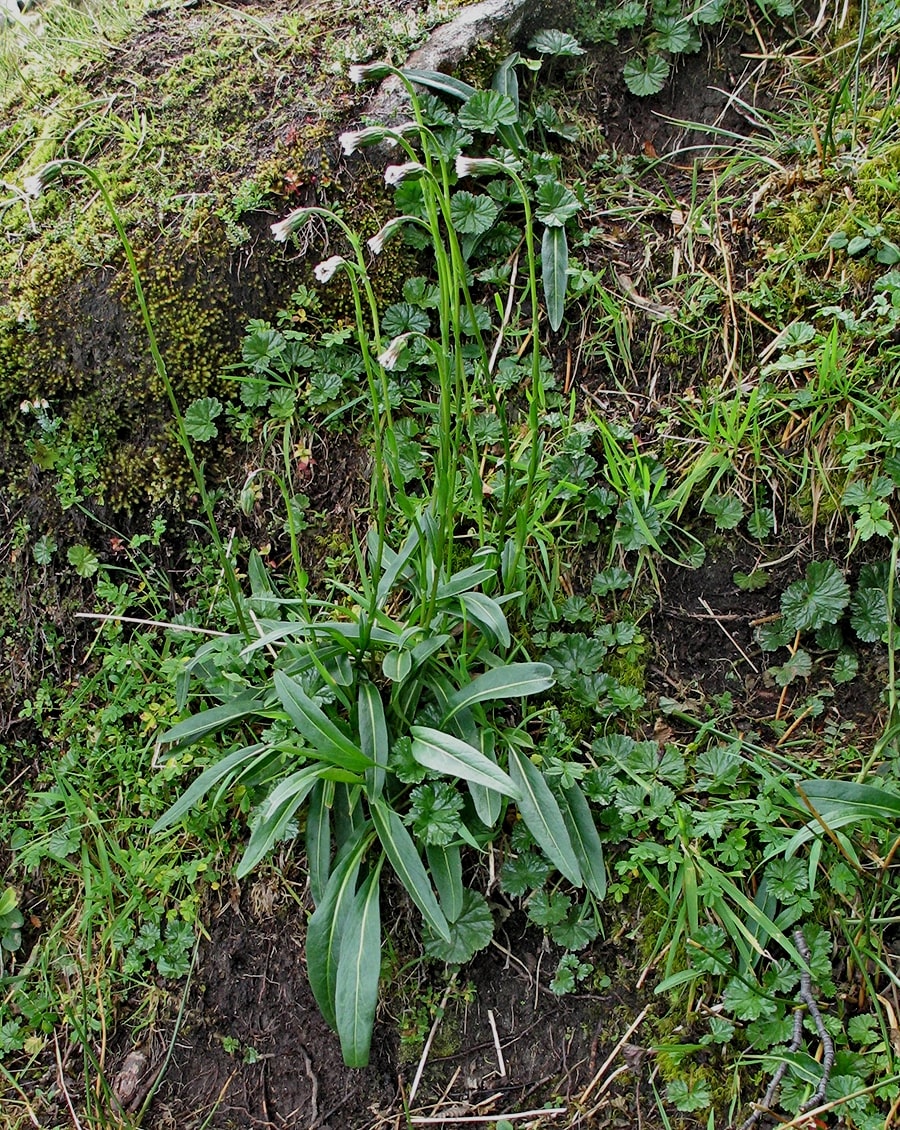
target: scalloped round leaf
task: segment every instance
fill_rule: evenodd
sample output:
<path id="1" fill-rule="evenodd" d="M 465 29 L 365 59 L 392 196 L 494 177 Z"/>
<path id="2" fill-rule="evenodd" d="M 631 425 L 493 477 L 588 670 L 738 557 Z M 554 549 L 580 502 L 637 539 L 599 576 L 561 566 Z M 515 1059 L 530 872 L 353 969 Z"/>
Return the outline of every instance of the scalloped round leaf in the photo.
<path id="1" fill-rule="evenodd" d="M 408 302 L 394 303 L 386 309 L 382 318 L 381 328 L 384 335 L 392 338 L 397 337 L 405 333 L 427 333 L 430 325 L 429 316 L 421 309 Z"/>
<path id="2" fill-rule="evenodd" d="M 850 597 L 850 591 L 840 570 L 833 561 L 814 561 L 808 566 L 804 580 L 795 582 L 786 589 L 781 600 L 781 609 L 785 624 L 790 631 L 815 630 L 828 623 L 836 622 L 848 604 Z"/>
<path id="3" fill-rule="evenodd" d="M 494 90 L 479 90 L 468 99 L 458 113 L 459 124 L 465 129 L 495 134 L 500 126 L 515 124 L 518 120 L 518 111 L 512 99 Z"/>
<path id="4" fill-rule="evenodd" d="M 467 889 L 463 892 L 462 911 L 454 921 L 449 923 L 450 941 L 445 941 L 426 928 L 425 933 L 425 951 L 429 956 L 450 964 L 461 965 L 467 962 L 479 951 L 489 944 L 493 935 L 494 924 L 490 909 L 485 898 L 479 893 Z"/>
<path id="5" fill-rule="evenodd" d="M 488 195 L 482 194 L 477 195 L 466 191 L 456 191 L 451 198 L 450 205 L 451 218 L 456 231 L 462 234 L 480 235 L 489 230 L 499 214 L 499 207 Z"/>
<path id="6" fill-rule="evenodd" d="M 651 55 L 645 59 L 631 59 L 625 65 L 623 72 L 623 77 L 629 91 L 639 97 L 651 96 L 661 91 L 669 75 L 670 69 L 669 63 L 659 55 Z"/>
<path id="7" fill-rule="evenodd" d="M 534 50 L 541 54 L 559 57 L 575 57 L 585 54 L 585 50 L 580 45 L 574 36 L 558 29 L 545 29 L 538 32 L 528 43 L 529 49 Z"/>

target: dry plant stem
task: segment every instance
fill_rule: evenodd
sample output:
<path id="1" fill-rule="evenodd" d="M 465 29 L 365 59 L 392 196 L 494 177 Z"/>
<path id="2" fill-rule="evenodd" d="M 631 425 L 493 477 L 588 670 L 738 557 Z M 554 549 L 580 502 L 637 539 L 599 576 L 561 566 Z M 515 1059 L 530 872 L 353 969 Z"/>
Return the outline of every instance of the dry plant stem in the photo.
<path id="1" fill-rule="evenodd" d="M 715 614 L 705 598 L 700 598 L 700 602 L 706 610 L 710 617 L 720 629 L 755 673 L 759 674 L 759 669 L 750 658 L 728 630 L 724 627 L 719 616 Z"/>
<path id="2" fill-rule="evenodd" d="M 75 1111 L 72 1101 L 65 1083 L 65 1074 L 59 1044 L 58 1036 L 54 1032 L 54 1047 L 57 1066 L 57 1084 L 63 1096 L 75 1130 L 83 1130 L 83 1127 Z"/>
<path id="3" fill-rule="evenodd" d="M 487 1009 L 487 1015 L 492 1033 L 498 1064 L 498 1071 L 500 1076 L 505 1078 L 507 1074 L 505 1063 L 494 1014 L 492 1009 Z"/>
<path id="4" fill-rule="evenodd" d="M 443 1018 L 444 1010 L 457 978 L 455 971 L 444 992 L 434 1021 L 430 1030 L 424 1046 L 410 1090 L 407 1102 L 411 1106 L 418 1090 L 432 1044 L 438 1028 Z"/>
<path id="5" fill-rule="evenodd" d="M 180 632 L 206 635 L 212 637 L 226 638 L 229 633 L 194 626 L 182 625 L 168 622 L 121 615 L 80 612 L 75 612 L 76 618 L 106 622 L 130 623 L 144 627 L 155 627 Z"/>
<path id="6" fill-rule="evenodd" d="M 0 1075 L 2 1075 L 8 1084 L 10 1084 L 19 1096 L 23 1103 L 31 1123 L 37 1130 L 41 1130 L 41 1126 L 26 1094 L 5 1067 L 0 1062 Z"/>
<path id="7" fill-rule="evenodd" d="M 815 1111 L 824 1098 L 835 1058 L 835 1048 L 833 1040 L 825 1027 L 821 1012 L 813 995 L 811 975 L 808 968 L 811 954 L 802 929 L 798 928 L 793 933 L 794 944 L 807 966 L 801 972 L 798 996 L 800 1003 L 794 1008 L 792 1040 L 787 1052 L 796 1053 L 801 1049 L 803 1037 L 803 1019 L 807 1011 L 812 1018 L 822 1045 L 822 1076 L 816 1091 L 801 1107 L 797 1119 L 784 1125 L 793 1126 L 805 1125 L 805 1119 Z M 785 1058 L 779 1065 L 760 1104 L 741 1126 L 739 1130 L 749 1130 L 764 1114 L 769 1112 L 776 1100 L 779 1087 L 788 1067 L 788 1062 Z"/>
<path id="8" fill-rule="evenodd" d="M 786 699 L 789 685 L 789 683 L 784 686 L 781 694 L 775 716 L 776 721 L 780 720 Z M 789 659 L 793 659 L 796 654 L 799 647 L 801 633 L 799 628 L 796 633 L 795 638 L 790 650 Z"/>
<path id="9" fill-rule="evenodd" d="M 591 1094 L 601 1082 L 607 1070 L 632 1035 L 643 1021 L 649 1010 L 648 1004 L 628 1028 L 596 1073 L 592 1080 L 585 1089 L 579 1099 L 579 1105 L 584 1105 Z"/>
<path id="10" fill-rule="evenodd" d="M 567 1113 L 567 1108 L 559 1107 L 543 1109 L 538 1108 L 522 1112 L 495 1114 L 485 1115 L 448 1117 L 412 1116 L 409 1121 L 413 1125 L 443 1125 L 495 1123 L 500 1120 L 504 1120 L 511 1122 L 527 1119 L 542 1118 L 555 1118 Z"/>

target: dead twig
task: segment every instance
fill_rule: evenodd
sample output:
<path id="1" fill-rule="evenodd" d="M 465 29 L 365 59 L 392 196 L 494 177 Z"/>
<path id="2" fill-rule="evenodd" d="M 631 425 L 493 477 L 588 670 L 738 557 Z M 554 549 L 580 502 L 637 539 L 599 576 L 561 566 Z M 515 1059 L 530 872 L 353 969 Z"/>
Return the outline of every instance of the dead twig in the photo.
<path id="1" fill-rule="evenodd" d="M 801 972 L 798 1002 L 793 1011 L 792 1040 L 787 1052 L 796 1053 L 801 1049 L 804 1017 L 807 1011 L 812 1018 L 823 1048 L 822 1063 L 822 1077 L 816 1090 L 800 1108 L 797 1118 L 784 1126 L 803 1126 L 807 1124 L 809 1117 L 820 1112 L 812 1108 L 828 1109 L 831 1105 L 821 1108 L 835 1059 L 835 1045 L 824 1024 L 823 1018 L 812 991 L 812 978 L 809 969 L 811 954 L 802 929 L 798 927 L 793 934 L 794 944 L 807 966 Z M 784 1057 L 776 1070 L 761 1102 L 741 1126 L 739 1130 L 749 1130 L 766 1113 L 770 1112 L 776 1100 L 779 1088 L 788 1066 L 788 1060 Z"/>

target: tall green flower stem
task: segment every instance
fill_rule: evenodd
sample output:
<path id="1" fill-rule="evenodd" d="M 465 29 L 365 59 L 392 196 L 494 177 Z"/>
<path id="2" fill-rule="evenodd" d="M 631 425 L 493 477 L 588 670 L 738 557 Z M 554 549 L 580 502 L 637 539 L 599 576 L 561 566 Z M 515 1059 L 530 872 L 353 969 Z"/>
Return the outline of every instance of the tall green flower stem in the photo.
<path id="1" fill-rule="evenodd" d="M 128 268 L 134 287 L 155 370 L 166 391 L 175 420 L 179 439 L 197 488 L 203 514 L 223 572 L 237 623 L 243 636 L 250 638 L 243 601 L 234 567 L 219 532 L 202 468 L 196 459 L 174 389 L 159 347 L 132 247 L 115 205 L 103 180 L 96 171 L 82 162 L 71 158 L 62 158 L 51 162 L 44 167 L 35 179 L 36 189 L 40 191 L 59 175 L 68 171 L 84 176 L 95 186 L 112 220 L 125 255 Z"/>
<path id="2" fill-rule="evenodd" d="M 484 173 L 505 174 L 513 181 L 522 200 L 525 220 L 525 238 L 528 272 L 528 291 L 531 308 L 531 387 L 528 394 L 530 447 L 523 502 L 517 509 L 516 522 L 515 551 L 509 574 L 511 578 L 516 578 L 528 538 L 529 519 L 542 450 L 540 434 L 540 416 L 545 407 L 545 399 L 540 367 L 540 310 L 538 300 L 537 264 L 534 242 L 533 216 L 527 191 L 524 183 L 514 168 L 503 162 L 490 159 L 467 159 L 462 157 L 457 160 L 457 176 Z M 507 472 L 508 477 L 512 472 L 511 464 Z"/>

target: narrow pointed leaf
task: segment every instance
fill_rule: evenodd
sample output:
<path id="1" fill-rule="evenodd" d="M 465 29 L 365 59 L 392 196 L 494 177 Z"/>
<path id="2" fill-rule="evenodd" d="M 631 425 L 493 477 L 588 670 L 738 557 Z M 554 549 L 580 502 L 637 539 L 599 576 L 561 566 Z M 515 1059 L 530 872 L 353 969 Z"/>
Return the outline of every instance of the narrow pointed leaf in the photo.
<path id="1" fill-rule="evenodd" d="M 373 763 L 325 714 L 321 709 L 306 693 L 298 681 L 277 670 L 274 676 L 274 684 L 282 705 L 296 728 L 310 743 L 310 752 L 324 761 L 354 772 L 363 772 Z"/>
<path id="2" fill-rule="evenodd" d="M 466 618 L 474 623 L 483 631 L 505 647 L 510 647 L 511 639 L 505 615 L 497 602 L 484 594 L 470 591 L 459 594 L 458 598 Z"/>
<path id="3" fill-rule="evenodd" d="M 604 899 L 607 887 L 607 878 L 602 845 L 588 802 L 579 786 L 575 784 L 564 790 L 561 809 L 586 886 L 600 900 Z"/>
<path id="4" fill-rule="evenodd" d="M 331 866 L 331 815 L 329 802 L 333 794 L 333 787 L 329 782 L 321 781 L 315 785 L 310 797 L 310 803 L 307 813 L 306 836 L 306 849 L 311 895 L 317 907 L 321 903 L 330 874 Z"/>
<path id="5" fill-rule="evenodd" d="M 577 887 L 582 885 L 583 879 L 567 828 L 557 802 L 539 769 L 525 756 L 517 750 L 511 749 L 509 753 L 510 776 L 519 788 L 518 808 L 527 828 L 547 857 L 565 877 Z"/>
<path id="6" fill-rule="evenodd" d="M 468 787 L 479 820 L 488 828 L 494 828 L 506 806 L 503 796 L 494 789 L 490 789 L 469 780 Z M 483 726 L 477 733 L 478 744 L 483 756 L 496 765 L 494 751 L 494 731 Z M 454 723 L 458 726 L 463 715 L 458 714 Z"/>
<path id="7" fill-rule="evenodd" d="M 900 818 L 900 796 L 872 786 L 846 781 L 814 780 L 799 783 L 797 787 L 807 799 L 823 822 L 833 831 L 842 827 L 859 823 L 865 820 L 896 821 Z M 802 844 L 824 833 L 820 819 L 813 817 L 790 841 L 784 850 L 786 858 L 791 858 Z"/>
<path id="8" fill-rule="evenodd" d="M 264 702 L 255 691 L 245 691 L 225 703 L 191 716 L 167 730 L 159 739 L 162 743 L 186 746 L 209 734 L 264 708 Z"/>
<path id="9" fill-rule="evenodd" d="M 371 807 L 372 819 L 385 853 L 403 885 L 429 925 L 436 933 L 449 942 L 450 936 L 449 926 L 435 896 L 425 869 L 411 836 L 396 813 L 380 800 L 375 800 Z"/>
<path id="10" fill-rule="evenodd" d="M 547 663 L 512 663 L 486 671 L 450 697 L 445 720 L 449 720 L 461 710 L 477 702 L 524 697 L 546 691 L 554 685 L 553 668 Z"/>
<path id="11" fill-rule="evenodd" d="M 476 92 L 476 88 L 458 79 L 435 71 L 407 68 L 402 72 L 406 78 L 417 84 L 442 94 L 451 96 L 465 102 Z"/>
<path id="12" fill-rule="evenodd" d="M 155 835 L 181 818 L 211 789 L 243 767 L 244 771 L 257 762 L 277 756 L 277 751 L 264 744 L 257 744 L 236 750 L 202 772 L 181 796 L 153 825 L 150 830 L 151 835 Z"/>
<path id="13" fill-rule="evenodd" d="M 547 226 L 544 230 L 541 249 L 542 283 L 548 320 L 553 331 L 557 331 L 563 321 L 568 280 L 568 248 L 565 228 L 560 226 Z"/>
<path id="14" fill-rule="evenodd" d="M 341 939 L 335 999 L 336 1024 L 345 1064 L 349 1067 L 364 1067 L 368 1064 L 372 1033 L 377 1003 L 381 962 L 380 863 L 366 879 L 354 898 L 345 921 Z"/>
<path id="15" fill-rule="evenodd" d="M 236 879 L 244 878 L 254 868 L 282 837 L 293 815 L 309 794 L 326 769 L 317 765 L 303 768 L 283 779 L 272 791 L 264 803 L 260 818 L 254 827 L 244 854 L 236 869 Z"/>
<path id="16" fill-rule="evenodd" d="M 452 924 L 459 916 L 463 907 L 463 887 L 461 855 L 459 845 L 430 845 L 425 849 L 431 875 L 438 893 L 440 904 L 448 922 Z"/>
<path id="17" fill-rule="evenodd" d="M 366 789 L 370 798 L 378 797 L 382 792 L 390 749 L 387 726 L 383 704 L 379 691 L 371 682 L 365 680 L 360 683 L 358 701 L 358 723 L 362 753 L 374 763 L 366 771 Z"/>
<path id="18" fill-rule="evenodd" d="M 322 900 L 307 924 L 306 949 L 307 969 L 310 985 L 320 1010 L 327 1023 L 336 1031 L 335 999 L 341 938 L 356 894 L 356 884 L 362 857 L 371 841 L 372 836 L 360 836 L 359 840 L 336 867 L 329 880 Z"/>
<path id="19" fill-rule="evenodd" d="M 445 775 L 465 779 L 495 790 L 504 795 L 518 799 L 520 792 L 509 775 L 472 745 L 452 735 L 429 727 L 413 726 L 410 731 L 412 738 L 412 754 L 416 761 L 428 768 Z"/>

